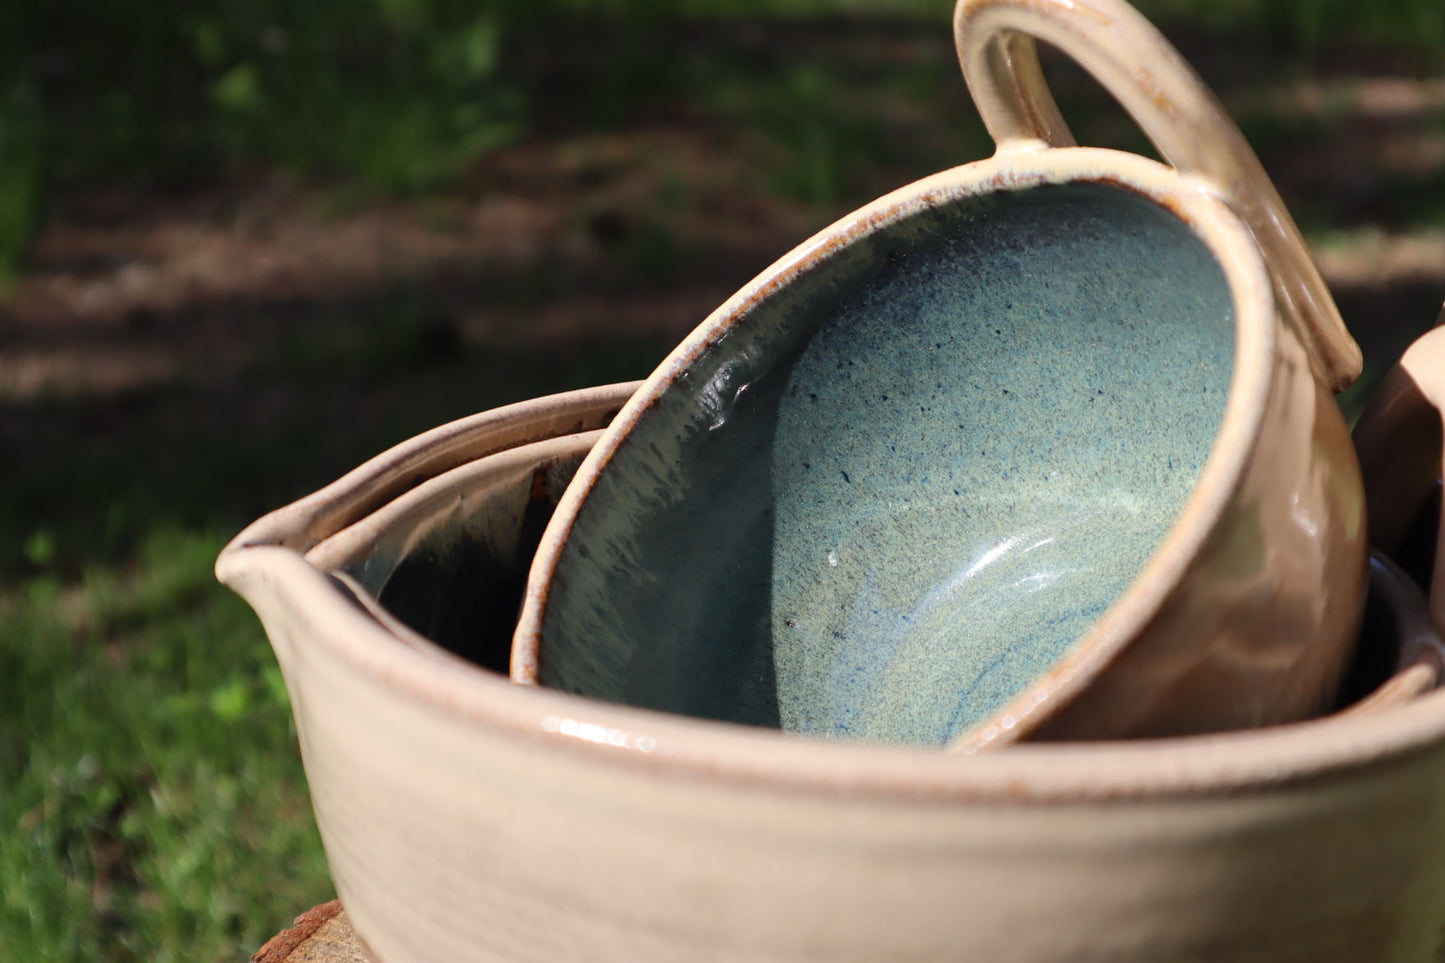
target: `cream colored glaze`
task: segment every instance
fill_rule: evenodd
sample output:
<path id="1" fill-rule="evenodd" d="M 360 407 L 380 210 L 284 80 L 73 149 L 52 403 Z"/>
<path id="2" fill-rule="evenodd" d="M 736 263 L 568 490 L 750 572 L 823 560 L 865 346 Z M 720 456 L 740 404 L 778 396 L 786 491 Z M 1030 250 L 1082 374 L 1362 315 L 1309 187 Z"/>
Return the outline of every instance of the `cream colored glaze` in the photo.
<path id="1" fill-rule="evenodd" d="M 341 568 L 343 562 L 366 553 L 377 552 L 392 559 L 406 555 L 427 531 L 448 526 L 460 506 L 454 505 L 459 488 L 485 496 L 485 486 L 512 483 L 515 478 L 530 473 L 534 465 L 588 451 L 600 434 L 600 430 L 575 432 L 520 445 L 470 460 L 429 478 L 354 523 L 319 542 L 305 553 L 309 563 L 324 571 Z M 402 537 L 391 536 L 393 532 L 405 533 Z"/>
<path id="2" fill-rule="evenodd" d="M 377 597 L 401 561 L 438 530 L 465 528 L 465 518 L 476 501 L 493 501 L 509 491 L 511 507 L 525 511 L 528 489 L 540 482 L 535 470 L 560 464 L 573 466 L 595 443 L 599 429 L 558 435 L 486 454 L 448 469 L 440 460 L 404 456 L 389 473 L 415 472 L 412 487 L 358 520 L 319 541 L 303 554 L 309 564 L 339 581 L 383 628 L 413 647 L 444 659 L 462 658 L 408 626 L 381 605 Z M 487 451 L 510 435 L 483 417 L 464 421 L 459 433 L 451 434 L 447 450 L 466 451 L 468 438 L 490 441 L 476 450 Z M 438 474 L 427 478 L 419 466 L 430 462 Z M 619 402 L 631 386 L 622 386 L 616 397 Z M 600 397 L 608 398 L 613 389 L 601 389 Z M 578 415 L 590 420 L 594 415 L 578 411 Z"/>
<path id="3" fill-rule="evenodd" d="M 940 752 L 832 743 L 651 713 L 523 686 L 408 644 L 304 558 L 306 550 L 438 472 L 549 434 L 598 426 L 631 385 L 524 403 L 440 428 L 378 457 L 324 490 L 251 524 L 220 556 L 216 573 L 257 608 L 284 671 L 328 862 L 349 915 L 380 963 L 699 960 L 1066 959 L 1411 963 L 1437 960 L 1445 935 L 1445 691 L 1302 723 L 1220 735 L 1113 743 L 1023 744 L 961 760 Z M 1244 491 L 1291 553 L 1280 578 L 1307 578 L 1319 559 L 1298 557 L 1311 520 L 1351 499 L 1328 480 L 1345 451 L 1332 429 L 1305 445 L 1329 396 L 1298 374 L 1307 366 L 1299 340 L 1279 337 L 1286 375 L 1258 382 L 1250 411 L 1263 420 L 1267 398 L 1290 412 L 1254 434 L 1249 417 L 1232 421 L 1259 443 L 1226 449 L 1241 462 L 1258 450 L 1274 454 L 1215 498 Z M 1389 480 L 1418 444 L 1440 449 L 1438 413 L 1409 404 L 1367 416 L 1361 440 L 1372 520 L 1401 516 L 1405 500 Z M 1246 523 L 1235 522 L 1179 563 L 1213 568 L 1207 591 L 1156 611 L 1187 622 L 1217 605 L 1262 598 L 1260 585 L 1231 576 Z M 1445 366 L 1438 335 L 1391 382 L 1397 401 Z M 1268 473 L 1305 463 L 1304 510 L 1284 519 Z M 1391 436 L 1391 420 L 1404 419 L 1409 432 Z"/>

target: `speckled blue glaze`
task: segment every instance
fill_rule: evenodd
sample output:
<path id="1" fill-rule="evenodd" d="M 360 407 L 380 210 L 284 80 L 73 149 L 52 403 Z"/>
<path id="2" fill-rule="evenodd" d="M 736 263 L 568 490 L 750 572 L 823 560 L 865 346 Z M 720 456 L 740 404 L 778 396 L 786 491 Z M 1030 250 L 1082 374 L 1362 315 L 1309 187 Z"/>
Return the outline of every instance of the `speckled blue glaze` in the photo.
<path id="1" fill-rule="evenodd" d="M 939 745 L 979 722 L 1049 669 L 1135 579 L 1188 500 L 1220 424 L 1232 369 L 1234 323 L 1226 281 L 1205 246 L 1173 215 L 1125 191 L 1094 185 L 1065 185 L 968 200 L 920 213 L 826 256 L 749 310 L 644 416 L 600 476 L 576 520 L 552 583 L 541 648 L 542 683 L 612 701 L 826 736 Z"/>

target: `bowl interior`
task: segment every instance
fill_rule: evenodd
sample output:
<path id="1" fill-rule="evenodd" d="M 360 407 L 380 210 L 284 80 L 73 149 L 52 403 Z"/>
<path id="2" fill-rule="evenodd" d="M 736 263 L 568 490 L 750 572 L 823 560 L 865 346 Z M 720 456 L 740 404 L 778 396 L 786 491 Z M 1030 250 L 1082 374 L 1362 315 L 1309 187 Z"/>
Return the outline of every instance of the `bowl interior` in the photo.
<path id="1" fill-rule="evenodd" d="M 507 672 L 512 632 L 521 603 L 528 567 L 561 494 L 601 432 L 586 431 L 527 444 L 471 461 L 432 478 L 313 547 L 306 559 L 322 570 L 344 574 L 388 613 L 422 637 L 474 663 L 503 674 Z"/>
<path id="2" fill-rule="evenodd" d="M 914 206 L 895 221 L 788 269 L 655 397 L 595 479 L 560 550 L 542 621 L 539 669 L 542 684 L 615 702 L 820 735 L 938 746 L 975 725 L 1047 670 L 1125 590 L 1160 544 L 1192 493 L 1221 421 L 1233 369 L 1234 315 L 1228 282 L 1207 247 L 1176 216 L 1128 190 L 1094 183 L 1071 183 Z"/>
<path id="3" fill-rule="evenodd" d="M 428 480 L 316 545 L 306 556 L 316 568 L 348 576 L 348 590 L 359 591 L 383 610 L 381 614 L 459 656 L 498 672 L 504 664 L 525 577 L 542 530 L 574 473 L 601 432 L 592 431 L 532 444 L 480 458 Z M 1423 593 L 1403 567 L 1376 553 L 1371 562 L 1369 598 L 1351 666 L 1333 712 L 1378 712 L 1406 703 L 1433 686 L 1437 674 L 1420 670 L 1436 665 L 1445 649 L 1429 618 Z M 1433 530 L 1434 519 L 1415 527 Z"/>

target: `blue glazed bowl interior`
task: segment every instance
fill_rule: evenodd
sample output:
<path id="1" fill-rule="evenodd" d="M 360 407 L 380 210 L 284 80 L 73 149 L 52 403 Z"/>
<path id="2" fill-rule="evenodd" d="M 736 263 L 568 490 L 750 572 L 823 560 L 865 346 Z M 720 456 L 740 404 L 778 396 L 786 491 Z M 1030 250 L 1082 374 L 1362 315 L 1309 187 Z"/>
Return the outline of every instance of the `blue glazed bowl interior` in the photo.
<path id="1" fill-rule="evenodd" d="M 560 552 L 541 625 L 541 684 L 610 701 L 822 736 L 939 746 L 987 718 L 1056 663 L 1136 578 L 1189 500 L 1220 425 L 1232 373 L 1235 316 L 1225 276 L 1205 245 L 1175 215 L 1124 189 L 1095 184 L 1067 184 L 958 200 L 918 211 L 820 258 L 749 307 L 651 404 L 596 479 Z"/>

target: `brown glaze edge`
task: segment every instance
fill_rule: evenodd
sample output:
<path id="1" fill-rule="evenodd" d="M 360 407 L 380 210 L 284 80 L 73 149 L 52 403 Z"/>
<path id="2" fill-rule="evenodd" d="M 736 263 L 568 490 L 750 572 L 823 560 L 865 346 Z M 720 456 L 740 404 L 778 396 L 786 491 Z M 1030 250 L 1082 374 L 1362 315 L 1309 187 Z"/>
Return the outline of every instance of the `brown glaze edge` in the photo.
<path id="1" fill-rule="evenodd" d="M 339 898 L 318 905 L 296 917 L 291 928 L 282 931 L 274 936 L 251 956 L 252 963 L 283 963 L 322 926 L 343 912 L 343 908 Z"/>

